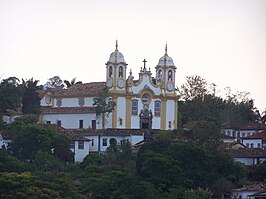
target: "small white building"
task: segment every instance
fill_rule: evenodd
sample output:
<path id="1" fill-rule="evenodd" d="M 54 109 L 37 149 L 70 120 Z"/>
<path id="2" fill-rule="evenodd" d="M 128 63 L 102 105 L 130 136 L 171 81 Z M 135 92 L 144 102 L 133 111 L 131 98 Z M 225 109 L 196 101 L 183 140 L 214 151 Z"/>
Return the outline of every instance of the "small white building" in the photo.
<path id="1" fill-rule="evenodd" d="M 100 129 L 92 130 L 77 130 L 84 135 L 84 137 L 90 140 L 89 147 L 89 151 L 92 152 L 102 152 L 106 151 L 107 147 L 109 147 L 110 143 L 110 139 L 112 139 L 112 138 L 116 140 L 118 145 L 120 145 L 126 140 L 130 142 L 132 146 L 142 141 L 144 141 L 145 134 L 150 133 L 146 130 L 140 129 L 115 129 L 109 128 L 104 130 Z"/>
<path id="2" fill-rule="evenodd" d="M 231 199 L 254 199 L 265 198 L 265 194 L 263 198 L 262 195 L 258 194 L 259 193 L 264 191 L 264 193 L 266 189 L 266 185 L 263 181 L 262 183 L 257 183 L 245 185 L 242 187 L 236 189 L 232 189 L 231 192 Z M 258 197 L 255 196 L 257 195 Z"/>
<path id="3" fill-rule="evenodd" d="M 241 162 L 243 164 L 247 166 L 254 165 L 258 164 L 266 160 L 266 150 L 264 150 L 260 148 L 240 148 L 236 149 L 231 149 L 227 151 L 231 154 L 235 161 Z"/>
<path id="4" fill-rule="evenodd" d="M 228 136 L 230 136 L 234 138 L 243 138 L 248 137 L 255 134 L 262 132 L 266 130 L 266 124 L 260 123 L 249 123 L 244 125 L 238 126 L 233 126 L 229 124 L 224 124 L 222 129 L 222 133 Z"/>
<path id="5" fill-rule="evenodd" d="M 255 134 L 252 135 L 244 138 L 242 138 L 242 143 L 248 148 L 262 148 L 262 149 L 266 150 L 266 131 L 265 131 Z"/>

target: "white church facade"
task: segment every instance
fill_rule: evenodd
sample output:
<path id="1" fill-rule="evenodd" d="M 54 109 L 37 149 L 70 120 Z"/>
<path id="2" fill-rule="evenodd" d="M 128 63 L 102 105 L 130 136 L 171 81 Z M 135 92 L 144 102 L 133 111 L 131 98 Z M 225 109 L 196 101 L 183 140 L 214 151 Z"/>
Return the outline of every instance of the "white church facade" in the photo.
<path id="1" fill-rule="evenodd" d="M 171 130 L 177 128 L 178 114 L 178 97 L 175 90 L 176 86 L 175 81 L 176 68 L 171 57 L 168 55 L 166 46 L 164 55 L 159 59 L 159 63 L 155 67 L 156 73 L 154 78 L 151 72 L 146 66 L 146 60 L 144 60 L 144 66 L 140 69 L 139 78 L 135 81 L 131 69 L 127 77 L 127 64 L 122 53 L 118 51 L 118 46 L 116 42 L 115 51 L 111 54 L 106 64 L 106 82 L 101 82 L 83 83 L 74 85 L 66 89 L 49 89 L 44 92 L 41 101 L 41 115 L 40 119 L 42 123 L 56 123 L 67 129 L 102 129 L 102 124 L 96 120 L 95 106 L 93 108 L 93 98 L 97 97 L 100 90 L 106 86 L 109 88 L 110 96 L 116 104 L 114 111 L 107 118 L 106 128 L 131 129 L 150 129 Z"/>

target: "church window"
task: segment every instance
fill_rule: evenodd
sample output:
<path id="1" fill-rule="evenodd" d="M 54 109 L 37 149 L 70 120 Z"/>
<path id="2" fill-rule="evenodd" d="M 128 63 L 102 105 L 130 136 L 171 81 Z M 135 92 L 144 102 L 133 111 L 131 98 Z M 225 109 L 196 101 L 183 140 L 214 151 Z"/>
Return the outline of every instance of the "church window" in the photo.
<path id="1" fill-rule="evenodd" d="M 158 78 L 157 76 L 158 80 L 162 80 L 162 70 L 159 70 L 158 73 Z"/>
<path id="2" fill-rule="evenodd" d="M 119 77 L 123 77 L 123 67 L 121 65 L 119 68 Z"/>
<path id="3" fill-rule="evenodd" d="M 113 67 L 111 65 L 109 68 L 109 77 L 112 77 L 113 73 Z"/>
<path id="4" fill-rule="evenodd" d="M 149 104 L 150 100 L 149 94 L 148 93 L 144 93 L 141 98 L 142 103 L 145 104 Z"/>
<path id="5" fill-rule="evenodd" d="M 83 127 L 83 120 L 79 120 L 79 128 L 82 129 Z"/>
<path id="6" fill-rule="evenodd" d="M 85 105 L 85 101 L 84 98 L 79 98 L 78 101 L 79 106 L 81 106 L 81 107 Z"/>
<path id="7" fill-rule="evenodd" d="M 107 138 L 103 138 L 102 141 L 102 143 L 103 141 L 102 146 L 107 146 Z"/>
<path id="8" fill-rule="evenodd" d="M 172 81 L 172 71 L 170 69 L 168 72 L 168 81 Z"/>
<path id="9" fill-rule="evenodd" d="M 78 141 L 78 149 L 84 149 L 84 141 Z"/>
<path id="10" fill-rule="evenodd" d="M 249 148 L 249 143 L 246 143 L 246 147 Z"/>
<path id="11" fill-rule="evenodd" d="M 257 148 L 261 148 L 261 144 L 259 142 L 257 145 Z"/>
<path id="12" fill-rule="evenodd" d="M 91 146 L 94 146 L 94 139 L 91 139 Z"/>
<path id="13" fill-rule="evenodd" d="M 56 103 L 57 107 L 61 107 L 62 105 L 62 99 L 57 99 Z"/>
<path id="14" fill-rule="evenodd" d="M 138 100 L 134 99 L 133 101 L 132 99 L 132 115 L 137 115 L 138 113 Z"/>
<path id="15" fill-rule="evenodd" d="M 254 148 L 254 144 L 252 142 L 250 145 L 251 148 Z"/>
<path id="16" fill-rule="evenodd" d="M 161 108 L 161 102 L 159 101 L 155 101 L 154 107 L 155 105 L 154 112 L 155 117 L 156 116 L 160 116 Z"/>

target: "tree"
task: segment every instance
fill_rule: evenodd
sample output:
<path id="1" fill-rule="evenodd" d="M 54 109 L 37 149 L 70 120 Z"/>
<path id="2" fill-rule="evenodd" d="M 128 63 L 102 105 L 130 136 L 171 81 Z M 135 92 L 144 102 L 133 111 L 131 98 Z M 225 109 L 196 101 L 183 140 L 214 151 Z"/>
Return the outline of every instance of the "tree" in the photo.
<path id="1" fill-rule="evenodd" d="M 14 110 L 19 107 L 20 107 L 22 97 L 22 93 L 23 93 L 21 88 L 19 85 L 19 79 L 18 79 L 15 77 L 9 77 L 9 78 L 2 80 L 0 84 L 0 113 L 6 113 L 8 109 Z"/>
<path id="2" fill-rule="evenodd" d="M 68 88 L 69 88 L 74 85 L 77 84 L 79 84 L 83 82 L 81 81 L 76 82 L 76 78 L 74 78 L 70 81 L 66 80 L 64 80 L 64 82 L 67 87 Z"/>
<path id="3" fill-rule="evenodd" d="M 45 128 L 37 125 L 27 124 L 28 125 L 23 125 L 16 127 L 16 128 L 18 132 L 13 139 L 13 140 L 10 145 L 10 149 L 14 155 L 16 157 L 21 160 L 28 161 L 32 162 L 34 160 L 36 153 L 40 150 L 51 154 L 51 150 L 53 147 L 53 140 L 52 138 L 54 134 L 54 131 L 48 128 Z"/>
<path id="4" fill-rule="evenodd" d="M 217 147 L 222 141 L 222 135 L 220 131 L 220 127 L 217 125 L 213 123 L 204 121 L 194 121 L 186 124 L 185 127 L 187 129 L 183 134 L 185 139 L 186 139 L 191 142 L 200 146 L 206 147 L 207 146 L 213 146 Z"/>
<path id="5" fill-rule="evenodd" d="M 184 194 L 183 199 L 193 199 L 191 198 L 196 199 L 212 199 L 212 195 L 210 191 L 202 189 L 203 188 L 198 188 L 196 189 L 190 189 L 185 191 Z"/>
<path id="6" fill-rule="evenodd" d="M 30 79 L 26 81 L 24 80 L 22 80 L 22 87 L 24 91 L 22 102 L 22 112 L 25 114 L 39 114 L 40 112 L 40 98 L 38 93 L 37 92 L 40 88 L 41 87 L 37 85 L 39 81 L 37 80 L 33 80 L 33 78 Z"/>
<path id="7" fill-rule="evenodd" d="M 66 162 L 73 162 L 73 154 L 71 150 L 70 149 L 70 145 L 71 141 L 68 137 L 63 134 L 59 133 L 55 133 L 53 136 L 53 152 L 55 157 L 60 160 Z"/>
<path id="8" fill-rule="evenodd" d="M 54 77 L 49 78 L 46 84 L 47 87 L 52 88 L 63 88 L 64 86 L 62 79 L 58 76 L 54 76 Z"/>
<path id="9" fill-rule="evenodd" d="M 106 121 L 107 123 L 106 116 L 107 118 L 112 111 L 113 113 L 114 107 L 115 109 L 116 104 L 109 95 L 109 91 L 108 87 L 105 87 L 99 92 L 98 97 L 94 98 L 93 99 L 93 106 L 97 107 L 96 108 L 96 119 L 101 121 L 102 125 L 102 129 L 105 129 Z"/>
<path id="10" fill-rule="evenodd" d="M 186 100 L 191 100 L 197 97 L 203 98 L 207 93 L 207 82 L 201 77 L 196 75 L 194 76 L 187 76 L 186 79 L 187 82 L 181 86 L 181 88 L 180 93 L 182 98 Z"/>

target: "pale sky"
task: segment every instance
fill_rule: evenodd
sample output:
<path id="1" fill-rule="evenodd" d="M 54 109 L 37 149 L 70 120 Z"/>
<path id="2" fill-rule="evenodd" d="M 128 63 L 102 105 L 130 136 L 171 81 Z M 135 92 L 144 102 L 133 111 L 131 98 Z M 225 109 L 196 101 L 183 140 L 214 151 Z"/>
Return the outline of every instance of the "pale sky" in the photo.
<path id="1" fill-rule="evenodd" d="M 176 73 L 176 83 L 178 87 L 185 82 L 185 76 L 198 75 L 206 79 L 208 83 L 215 83 L 222 92 L 227 85 L 235 92 L 240 91 L 246 91 L 251 93 L 250 97 L 255 99 L 255 106 L 263 111 L 266 107 L 266 0 L 144 0 L 10 0 L 0 0 L 0 80 L 13 76 L 26 79 L 33 77 L 42 84 L 46 83 L 49 78 L 58 75 L 64 80 L 70 80 L 76 76 L 78 81 L 88 82 L 99 81 L 105 81 L 105 64 L 108 60 L 109 56 L 115 49 L 115 40 L 118 39 L 119 51 L 122 52 L 128 65 L 127 74 L 131 68 L 136 80 L 144 58 L 154 74 L 154 68 L 157 64 L 160 57 L 164 55 L 165 44 L 168 43 L 168 55 L 172 57 L 177 68 Z"/>

